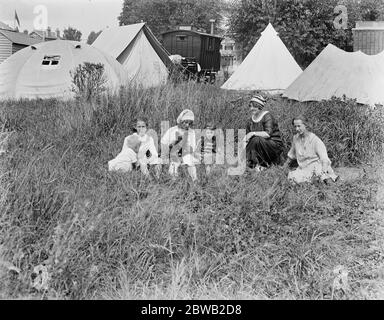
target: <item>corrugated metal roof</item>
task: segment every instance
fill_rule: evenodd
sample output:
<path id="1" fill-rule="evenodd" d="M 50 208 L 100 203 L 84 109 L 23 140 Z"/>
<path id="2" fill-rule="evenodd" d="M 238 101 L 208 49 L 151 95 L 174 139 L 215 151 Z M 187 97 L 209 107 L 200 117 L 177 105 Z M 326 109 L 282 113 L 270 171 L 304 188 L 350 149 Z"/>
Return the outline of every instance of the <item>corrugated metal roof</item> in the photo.
<path id="1" fill-rule="evenodd" d="M 23 33 L 15 32 L 16 31 L 2 30 L 0 28 L 0 33 L 1 33 L 12 42 L 14 43 L 26 45 L 32 45 L 41 42 L 41 40 L 30 37 L 30 36 Z"/>
<path id="2" fill-rule="evenodd" d="M 12 28 L 6 24 L 0 21 L 0 29 L 11 30 L 12 30 Z"/>

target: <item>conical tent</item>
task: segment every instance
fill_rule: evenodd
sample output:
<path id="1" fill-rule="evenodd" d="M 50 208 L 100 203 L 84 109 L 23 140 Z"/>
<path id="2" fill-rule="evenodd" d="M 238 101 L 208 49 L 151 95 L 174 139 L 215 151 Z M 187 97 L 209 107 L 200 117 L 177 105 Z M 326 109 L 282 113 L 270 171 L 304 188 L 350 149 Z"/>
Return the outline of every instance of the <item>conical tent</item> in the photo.
<path id="1" fill-rule="evenodd" d="M 75 70 L 78 65 L 85 62 L 96 63 L 102 63 L 104 67 L 105 86 L 110 89 L 117 89 L 120 85 L 124 85 L 127 81 L 125 73 L 121 65 L 114 59 L 110 56 L 99 50 L 86 44 L 75 41 L 63 40 L 55 40 L 39 43 L 25 48 L 15 53 L 0 64 L 0 99 L 37 98 L 52 98 L 69 99 L 73 97 L 74 93 L 72 90 L 72 78 L 70 72 Z"/>
<path id="2" fill-rule="evenodd" d="M 145 23 L 139 23 L 130 25 L 115 27 L 106 29 L 100 34 L 92 45 L 93 46 L 108 53 L 121 63 L 126 71 L 131 83 L 145 87 L 153 87 L 166 83 L 168 76 L 168 67 L 172 64 L 168 53 L 154 36 Z"/>
<path id="3" fill-rule="evenodd" d="M 300 75 L 302 71 L 300 67 L 296 62 L 284 44 L 271 24 L 269 23 L 260 38 L 241 64 L 226 82 L 222 85 L 221 89 L 236 90 L 260 90 L 272 93 L 279 93 L 283 91 Z"/>
<path id="4" fill-rule="evenodd" d="M 316 58 L 298 78 L 287 88 L 282 96 L 299 101 L 317 101 L 331 99 L 333 96 L 341 98 L 345 95 L 347 98 L 356 99 L 357 102 L 370 105 L 379 104 L 384 104 L 384 51 L 376 55 L 367 55 L 361 51 L 353 52 L 347 52 L 329 44 Z"/>

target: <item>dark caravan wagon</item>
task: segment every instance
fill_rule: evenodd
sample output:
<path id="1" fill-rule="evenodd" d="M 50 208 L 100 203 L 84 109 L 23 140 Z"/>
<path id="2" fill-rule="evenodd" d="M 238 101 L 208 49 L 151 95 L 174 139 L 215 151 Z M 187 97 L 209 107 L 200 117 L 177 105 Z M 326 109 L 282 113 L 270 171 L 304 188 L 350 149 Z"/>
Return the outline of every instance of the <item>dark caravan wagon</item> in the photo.
<path id="1" fill-rule="evenodd" d="M 161 34 L 160 40 L 167 51 L 174 55 L 179 55 L 182 57 L 181 64 L 186 78 L 191 79 L 203 80 L 212 83 L 215 81 L 217 72 L 220 70 L 220 46 L 223 38 L 219 36 L 198 31 L 191 28 L 187 30 L 182 29 L 166 31 Z"/>

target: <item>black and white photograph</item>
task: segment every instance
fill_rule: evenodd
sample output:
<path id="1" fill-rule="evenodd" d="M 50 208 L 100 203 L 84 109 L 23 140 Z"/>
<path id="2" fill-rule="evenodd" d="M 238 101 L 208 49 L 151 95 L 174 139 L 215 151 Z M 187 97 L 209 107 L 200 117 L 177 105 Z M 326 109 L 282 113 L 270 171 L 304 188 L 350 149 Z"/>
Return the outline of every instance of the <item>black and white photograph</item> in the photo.
<path id="1" fill-rule="evenodd" d="M 135 319 L 158 318 L 244 318 L 256 311 L 250 302 L 285 300 L 384 300 L 384 0 L 0 0 L 0 300 L 126 301 Z"/>

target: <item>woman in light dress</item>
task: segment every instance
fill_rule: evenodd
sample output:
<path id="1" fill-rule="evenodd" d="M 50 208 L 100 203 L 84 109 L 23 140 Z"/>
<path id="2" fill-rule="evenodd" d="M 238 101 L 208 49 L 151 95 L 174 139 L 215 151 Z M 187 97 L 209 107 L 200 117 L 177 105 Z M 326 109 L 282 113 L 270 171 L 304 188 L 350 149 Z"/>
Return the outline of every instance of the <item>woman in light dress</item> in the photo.
<path id="1" fill-rule="evenodd" d="M 136 120 L 136 132 L 128 136 L 124 140 L 123 147 L 120 153 L 114 159 L 109 161 L 108 164 L 109 171 L 116 171 L 118 170 L 127 172 L 131 171 L 134 165 L 139 165 L 142 173 L 146 176 L 149 176 L 148 165 L 156 165 L 156 175 L 159 176 L 161 169 L 161 164 L 159 157 L 153 138 L 147 134 L 147 129 L 148 123 L 147 119 L 142 117 Z"/>
<path id="2" fill-rule="evenodd" d="M 334 172 L 331 166 L 331 162 L 328 156 L 326 148 L 322 140 L 313 133 L 308 130 L 308 120 L 302 115 L 298 115 L 291 121 L 297 133 L 294 135 L 291 148 L 288 153 L 288 158 L 284 166 L 287 167 L 295 160 L 297 160 L 298 168 L 289 172 L 288 179 L 294 183 L 311 182 L 313 178 L 317 178 L 326 183 L 338 181 L 338 177 Z"/>

